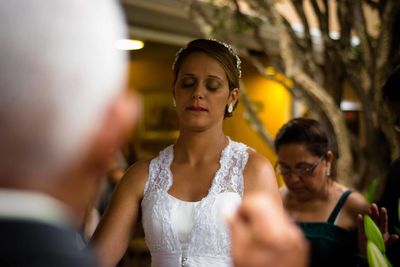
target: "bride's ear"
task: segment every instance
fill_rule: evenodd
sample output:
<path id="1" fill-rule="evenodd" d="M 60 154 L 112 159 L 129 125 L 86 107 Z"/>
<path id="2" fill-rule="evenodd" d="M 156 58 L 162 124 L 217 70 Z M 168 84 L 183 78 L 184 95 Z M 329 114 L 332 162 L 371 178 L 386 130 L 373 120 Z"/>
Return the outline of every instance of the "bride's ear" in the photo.
<path id="1" fill-rule="evenodd" d="M 232 103 L 234 106 L 237 102 L 239 97 L 239 89 L 237 88 L 235 88 L 231 90 L 230 93 L 229 99 L 229 103 Z"/>

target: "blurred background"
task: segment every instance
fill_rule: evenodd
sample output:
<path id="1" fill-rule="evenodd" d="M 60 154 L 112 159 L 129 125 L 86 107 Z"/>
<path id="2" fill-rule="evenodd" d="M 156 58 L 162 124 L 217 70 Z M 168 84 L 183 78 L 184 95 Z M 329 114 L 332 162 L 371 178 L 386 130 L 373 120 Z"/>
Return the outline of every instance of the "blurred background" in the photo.
<path id="1" fill-rule="evenodd" d="M 324 0 L 203 0 L 120 0 L 129 28 L 129 42 L 121 44 L 123 49 L 130 49 L 130 74 L 129 87 L 142 96 L 142 117 L 139 125 L 126 143 L 116 164 L 122 171 L 137 160 L 154 157 L 159 150 L 174 142 L 177 137 L 177 121 L 172 102 L 172 64 L 176 52 L 189 41 L 196 38 L 215 38 L 233 45 L 242 60 L 242 80 L 240 102 L 232 117 L 225 120 L 225 133 L 233 139 L 245 143 L 265 155 L 274 165 L 276 158 L 272 143 L 279 128 L 291 118 L 300 116 L 316 118 L 330 128 L 336 140 L 336 150 L 338 162 L 338 177 L 342 178 L 342 182 L 362 192 L 369 192 L 369 200 L 379 196 L 390 161 L 399 155 L 399 148 L 389 124 L 388 115 L 381 102 L 380 88 L 393 67 L 400 62 L 400 0 L 352 0 L 346 1 Z M 149 266 L 149 255 L 143 239 L 143 233 L 140 225 L 121 266 Z"/>

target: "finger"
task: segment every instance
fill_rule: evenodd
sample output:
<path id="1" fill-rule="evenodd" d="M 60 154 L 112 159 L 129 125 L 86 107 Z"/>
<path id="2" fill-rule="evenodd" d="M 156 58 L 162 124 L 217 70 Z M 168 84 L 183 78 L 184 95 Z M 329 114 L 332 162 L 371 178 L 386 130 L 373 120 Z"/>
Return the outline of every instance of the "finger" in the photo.
<path id="1" fill-rule="evenodd" d="M 356 219 L 358 236 L 358 242 L 359 250 L 363 256 L 364 255 L 366 254 L 366 238 L 364 230 L 363 216 L 362 214 L 358 214 Z"/>
<path id="2" fill-rule="evenodd" d="M 375 204 L 377 203 L 372 203 L 370 208 L 371 212 L 370 215 L 373 221 L 378 224 L 379 222 L 379 209 L 377 205 Z"/>
<path id="3" fill-rule="evenodd" d="M 363 215 L 361 214 L 357 214 L 356 225 L 357 223 L 357 229 L 359 234 L 362 233 L 364 233 Z"/>
<path id="4" fill-rule="evenodd" d="M 380 210 L 379 223 L 379 227 L 383 235 L 387 234 L 388 232 L 388 219 L 387 212 L 386 208 L 382 207 Z"/>

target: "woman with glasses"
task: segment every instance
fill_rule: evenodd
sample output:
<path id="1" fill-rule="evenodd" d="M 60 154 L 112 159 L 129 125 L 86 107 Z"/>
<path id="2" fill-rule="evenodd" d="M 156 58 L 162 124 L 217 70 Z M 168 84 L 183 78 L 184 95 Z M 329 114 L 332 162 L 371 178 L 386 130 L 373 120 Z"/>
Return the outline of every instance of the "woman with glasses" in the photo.
<path id="1" fill-rule="evenodd" d="M 326 130 L 315 119 L 297 118 L 290 121 L 281 128 L 275 140 L 275 147 L 278 157 L 275 169 L 282 177 L 285 183 L 281 190 L 284 206 L 292 219 L 296 221 L 311 244 L 311 266 L 357 266 L 358 257 L 357 234 L 357 213 L 368 213 L 369 205 L 362 195 L 351 190 L 337 181 L 336 176 L 332 143 Z"/>

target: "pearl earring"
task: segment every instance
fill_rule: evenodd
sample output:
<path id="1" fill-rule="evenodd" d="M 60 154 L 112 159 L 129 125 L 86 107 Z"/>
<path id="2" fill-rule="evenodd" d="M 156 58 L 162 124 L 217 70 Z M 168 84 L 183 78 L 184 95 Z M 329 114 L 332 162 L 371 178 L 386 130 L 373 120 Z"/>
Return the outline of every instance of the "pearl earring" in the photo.
<path id="1" fill-rule="evenodd" d="M 176 101 L 174 97 L 172 100 L 173 107 L 176 107 Z"/>
<path id="2" fill-rule="evenodd" d="M 330 177 L 329 176 L 331 175 L 330 170 L 330 169 L 329 167 L 326 171 L 326 176 Z"/>
<path id="3" fill-rule="evenodd" d="M 231 102 L 228 106 L 227 112 L 228 111 L 230 113 L 234 112 L 233 111 L 233 105 Z"/>

